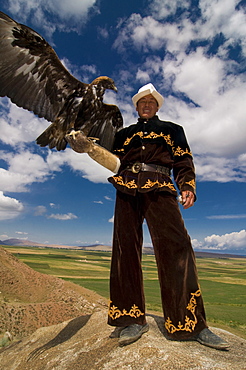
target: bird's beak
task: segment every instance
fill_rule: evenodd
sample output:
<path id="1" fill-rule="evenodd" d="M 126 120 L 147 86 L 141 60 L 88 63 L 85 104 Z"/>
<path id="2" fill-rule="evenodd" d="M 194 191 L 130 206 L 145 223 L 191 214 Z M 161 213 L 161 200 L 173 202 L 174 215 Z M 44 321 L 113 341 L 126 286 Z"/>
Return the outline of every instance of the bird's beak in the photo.
<path id="1" fill-rule="evenodd" d="M 113 89 L 117 94 L 118 90 L 116 86 L 114 86 Z"/>

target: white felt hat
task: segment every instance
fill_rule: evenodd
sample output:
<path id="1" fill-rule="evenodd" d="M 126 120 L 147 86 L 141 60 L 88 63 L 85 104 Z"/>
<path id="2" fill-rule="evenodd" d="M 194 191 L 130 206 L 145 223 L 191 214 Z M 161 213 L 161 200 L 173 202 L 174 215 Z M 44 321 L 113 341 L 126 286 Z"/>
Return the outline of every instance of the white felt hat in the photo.
<path id="1" fill-rule="evenodd" d="M 150 83 L 146 85 L 145 85 L 139 89 L 137 94 L 135 94 L 132 98 L 133 103 L 135 107 L 137 106 L 137 102 L 143 97 L 150 94 L 157 100 L 159 109 L 161 107 L 164 101 L 164 97 L 159 93 L 157 91 L 154 86 Z"/>

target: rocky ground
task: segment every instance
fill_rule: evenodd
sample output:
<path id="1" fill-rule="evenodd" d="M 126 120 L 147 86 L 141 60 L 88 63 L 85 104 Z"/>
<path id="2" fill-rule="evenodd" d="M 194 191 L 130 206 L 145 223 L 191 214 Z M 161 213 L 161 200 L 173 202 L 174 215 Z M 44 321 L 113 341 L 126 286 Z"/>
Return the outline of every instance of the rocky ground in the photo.
<path id="1" fill-rule="evenodd" d="M 234 335 L 220 329 L 213 328 L 213 332 L 220 335 L 231 343 L 231 349 L 227 351 L 219 351 L 205 347 L 196 342 L 176 342 L 167 340 L 162 331 L 163 323 L 161 318 L 153 315 L 147 317 L 150 329 L 140 340 L 128 346 L 118 347 L 117 333 L 113 333 L 112 328 L 106 324 L 107 309 L 97 309 L 90 315 L 84 315 L 63 323 L 39 329 L 29 336 L 0 351 L 0 370 L 105 370 L 158 370 L 162 369 L 169 370 L 183 369 L 188 370 L 194 369 L 239 370 L 246 369 L 245 358 L 246 341 Z"/>
<path id="2" fill-rule="evenodd" d="M 151 329 L 138 341 L 126 347 L 118 347 L 118 332 L 106 324 L 107 310 L 105 299 L 90 291 L 47 275 L 37 273 L 21 262 L 4 249 L 0 248 L 0 332 L 9 331 L 13 338 L 6 347 L 0 348 L 0 370 L 105 370 L 157 370 L 161 369 L 174 370 L 182 369 L 189 370 L 195 369 L 238 370 L 246 369 L 245 358 L 246 340 L 220 329 L 213 328 L 213 331 L 231 343 L 231 349 L 227 351 L 219 351 L 205 347 L 197 342 L 177 342 L 166 340 L 163 328 L 163 318 L 153 315 L 148 315 L 147 319 Z"/>

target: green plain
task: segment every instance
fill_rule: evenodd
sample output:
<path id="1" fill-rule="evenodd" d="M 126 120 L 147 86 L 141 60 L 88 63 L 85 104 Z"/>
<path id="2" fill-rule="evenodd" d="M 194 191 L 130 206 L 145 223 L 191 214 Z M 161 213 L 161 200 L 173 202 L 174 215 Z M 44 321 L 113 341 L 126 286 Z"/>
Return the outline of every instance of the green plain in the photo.
<path id="1" fill-rule="evenodd" d="M 197 267 L 208 323 L 212 326 L 220 327 L 246 339 L 246 258 L 197 258 Z M 103 296 L 109 299 L 109 280 L 111 253 L 107 252 L 61 249 L 26 247 L 2 246 L 11 252 L 19 259 L 35 270 L 47 274 L 65 279 L 94 291 Z M 146 301 L 147 310 L 152 313 L 162 314 L 160 295 L 155 259 L 154 255 L 143 255 L 143 262 L 142 260 Z"/>

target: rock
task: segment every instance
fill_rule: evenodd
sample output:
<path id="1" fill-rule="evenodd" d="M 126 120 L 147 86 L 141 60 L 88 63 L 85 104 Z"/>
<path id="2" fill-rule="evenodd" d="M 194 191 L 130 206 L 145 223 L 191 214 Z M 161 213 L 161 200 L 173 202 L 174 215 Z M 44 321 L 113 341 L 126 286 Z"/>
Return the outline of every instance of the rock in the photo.
<path id="1" fill-rule="evenodd" d="M 117 330 L 107 325 L 107 309 L 96 309 L 91 315 L 84 315 L 57 325 L 38 329 L 33 334 L 6 348 L 0 350 L 0 370 L 11 370 L 112 370 L 176 370 L 180 369 L 191 370 L 215 369 L 220 370 L 239 370 L 246 369 L 245 358 L 245 351 L 246 341 L 224 330 L 212 328 L 214 332 L 228 341 L 232 348 L 228 351 L 220 351 L 206 347 L 194 341 L 180 342 L 167 340 L 164 335 L 163 318 L 153 315 L 148 315 L 147 320 L 151 329 L 141 337 L 141 339 L 130 345 L 123 347 L 118 346 Z"/>

